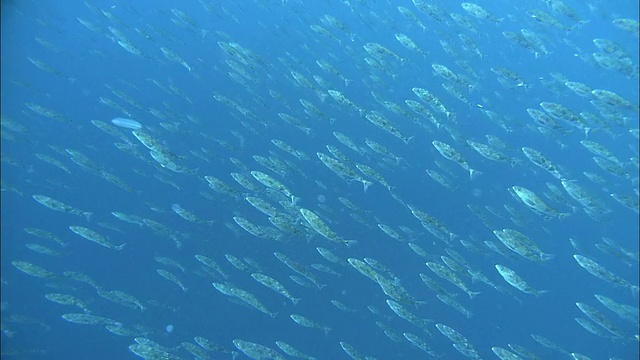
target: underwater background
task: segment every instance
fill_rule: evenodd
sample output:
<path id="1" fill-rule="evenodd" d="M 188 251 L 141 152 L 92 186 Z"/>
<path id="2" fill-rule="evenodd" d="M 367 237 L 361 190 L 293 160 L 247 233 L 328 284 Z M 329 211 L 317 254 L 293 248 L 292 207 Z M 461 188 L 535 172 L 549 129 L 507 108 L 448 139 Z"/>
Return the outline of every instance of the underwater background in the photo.
<path id="1" fill-rule="evenodd" d="M 2 1 L 2 131 L 2 357 L 20 359 L 269 359 L 417 359 L 421 358 L 638 359 L 638 4 L 631 1 L 482 1 L 467 3 L 418 0 L 378 1 L 89 1 Z M 499 240 L 493 230 L 513 229 L 525 238 Z M 512 285 L 496 270 L 496 264 L 512 269 L 519 278 Z M 256 273 L 269 276 L 271 287 L 256 280 Z M 519 196 L 513 187 L 522 187 L 535 196 Z M 527 156 L 523 148 L 533 149 L 538 156 Z"/>

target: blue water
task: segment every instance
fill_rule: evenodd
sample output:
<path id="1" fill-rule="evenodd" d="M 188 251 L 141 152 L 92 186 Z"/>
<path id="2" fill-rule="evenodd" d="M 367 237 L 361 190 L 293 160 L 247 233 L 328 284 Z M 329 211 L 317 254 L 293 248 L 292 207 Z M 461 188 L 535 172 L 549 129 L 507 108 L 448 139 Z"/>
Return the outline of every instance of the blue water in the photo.
<path id="1" fill-rule="evenodd" d="M 588 274 L 571 256 L 579 252 L 633 284 L 638 285 L 638 214 L 613 200 L 609 193 L 637 196 L 637 167 L 625 164 L 626 178 L 617 177 L 599 168 L 579 141 L 585 138 L 580 129 L 552 140 L 533 130 L 526 109 L 545 101 L 560 103 L 575 112 L 599 113 L 593 105 L 558 82 L 556 93 L 543 84 L 557 74 L 595 89 L 611 90 L 637 106 L 638 37 L 611 25 L 614 18 L 639 18 L 636 2 L 564 2 L 588 23 L 569 32 L 534 22 L 526 11 L 537 9 L 550 13 L 567 28 L 575 23 L 538 1 L 482 1 L 477 3 L 502 20 L 499 25 L 471 17 L 456 3 L 433 2 L 445 12 L 466 15 L 480 33 L 432 19 L 409 2 L 272 1 L 211 2 L 204 1 L 176 3 L 167 1 L 2 2 L 2 347 L 3 359 L 132 359 L 133 337 L 112 335 L 101 326 L 70 324 L 60 315 L 82 310 L 45 300 L 44 293 L 68 293 L 86 302 L 92 313 L 147 330 L 145 335 L 184 358 L 193 358 L 179 345 L 201 335 L 227 350 L 209 353 L 212 359 L 249 358 L 232 345 L 235 338 L 272 347 L 279 339 L 318 359 L 348 359 L 338 342 L 348 342 L 362 354 L 380 359 L 415 359 L 427 356 L 402 338 L 403 331 L 417 335 L 445 359 L 463 358 L 432 324 L 429 334 L 392 313 L 379 286 L 348 266 L 330 264 L 315 251 L 318 245 L 329 249 L 342 259 L 371 257 L 390 268 L 410 294 L 427 303 L 416 307 L 405 305 L 413 314 L 450 326 L 465 336 L 483 358 L 494 358 L 491 347 L 524 346 L 542 359 L 570 358 L 533 341 L 529 334 L 543 335 L 567 351 L 597 358 L 637 359 L 637 327 L 599 304 L 593 294 L 602 294 L 622 304 L 637 306 L 638 295 Z M 254 237 L 234 224 L 237 215 L 261 226 L 271 226 L 267 218 L 241 198 L 212 192 L 203 176 L 214 176 L 246 195 L 258 196 L 278 206 L 265 192 L 251 193 L 233 180 L 229 173 L 251 174 L 230 162 L 236 157 L 250 169 L 265 172 L 284 183 L 299 200 L 297 205 L 315 211 L 340 237 L 359 241 L 350 249 L 303 228 L 311 236 L 283 234 L 281 242 Z M 314 153 L 327 153 L 326 144 L 338 147 L 352 162 L 367 164 L 383 175 L 400 199 L 436 218 L 457 236 L 449 245 L 434 237 L 378 182 L 364 192 L 360 183 L 343 181 L 320 162 Z M 147 151 L 127 129 L 119 128 L 147 161 L 135 158 L 112 145 L 122 141 L 98 129 L 90 120 L 107 122 L 116 117 L 136 119 L 174 154 L 185 157 L 175 161 L 196 173 L 175 173 L 157 166 Z M 540 151 L 610 209 L 599 222 L 589 217 L 571 197 L 563 204 L 545 198 L 548 181 L 563 190 L 559 180 L 529 162 L 519 149 L 526 146 Z M 411 88 L 424 87 L 440 99 L 455 116 L 455 122 L 434 111 L 437 120 L 462 137 L 460 143 L 443 128 L 426 131 L 409 118 L 390 112 L 372 98 L 371 91 L 413 113 L 402 102 L 417 99 Z M 517 299 L 458 274 L 479 295 L 473 299 L 426 268 L 425 261 L 438 261 L 448 247 L 461 254 L 471 266 L 513 293 Z M 597 126 L 589 136 L 625 163 L 639 154 L 637 140 L 628 131 L 638 127 L 638 111 L 622 109 L 625 125 L 608 124 L 609 133 Z M 555 259 L 543 264 L 491 252 L 482 241 L 499 242 L 490 230 L 512 228 L 525 234 Z M 445 80 L 434 75 L 430 64 L 438 63 L 472 79 L 455 61 L 464 59 L 478 76 L 468 97 L 472 106 L 461 103 L 440 86 Z M 371 124 L 355 110 L 338 105 L 311 77 L 317 74 L 366 112 L 379 111 L 405 135 L 415 137 L 407 144 Z M 594 37 L 618 42 L 636 67 L 634 78 L 593 63 Z M 302 300 L 295 306 L 231 265 L 223 255 L 250 258 Z M 320 262 L 341 273 L 341 278 L 311 270 L 326 287 L 322 289 L 300 287 L 287 277 L 294 273 L 274 257 L 277 251 L 306 266 Z M 625 336 L 622 340 L 590 334 L 572 319 L 582 315 L 575 302 L 585 302 L 606 315 Z M 83 272 L 106 290 L 120 290 L 136 296 L 148 308 L 144 313 L 104 300 L 91 286 L 62 277 L 64 271 Z M 559 211 L 572 213 L 565 220 L 545 220 L 511 197 L 506 188 L 516 185 L 532 190 Z M 246 71 L 255 80 L 246 87 L 231 80 L 229 62 L 240 62 L 221 51 L 218 41 L 237 43 L 260 60 Z M 506 154 L 522 161 L 515 166 L 489 161 L 465 144 L 466 139 L 487 143 L 486 134 L 495 135 L 507 144 Z M 252 293 L 278 315 L 274 318 L 233 302 L 213 288 L 211 282 L 224 282 Z M 54 149 L 76 149 L 137 192 L 128 192 L 77 165 Z M 405 59 L 403 63 L 388 61 L 390 75 L 367 66 L 363 44 L 376 41 Z M 366 150 L 365 139 L 374 140 L 404 159 L 398 166 L 373 152 L 363 157 L 337 141 L 333 131 L 342 132 Z M 501 32 L 533 29 L 552 53 L 536 58 L 532 52 L 507 41 Z M 110 215 L 114 210 L 160 222 L 182 238 L 182 246 L 148 228 L 123 222 Z M 427 274 L 474 314 L 469 320 L 443 303 L 420 280 L 419 273 Z M 535 289 L 549 291 L 540 297 L 522 293 L 504 282 L 493 266 L 498 263 L 512 268 Z M 467 171 L 441 156 L 430 143 L 435 139 L 452 145 L 481 175 L 470 182 Z M 428 260 L 380 231 L 376 224 L 387 224 L 409 239 L 399 226 L 406 226 L 418 234 L 411 240 L 431 254 Z M 90 227 L 117 244 L 128 243 L 122 251 L 111 250 L 80 238 L 67 228 L 72 225 Z M 30 198 L 39 193 L 93 214 L 90 219 L 48 209 Z M 253 160 L 253 156 L 275 156 L 294 164 L 302 173 L 275 174 Z M 491 68 L 504 67 L 518 73 L 531 88 L 509 89 L 501 86 Z M 51 280 L 28 276 L 11 265 L 11 261 L 26 261 L 62 276 Z M 226 280 L 203 274 L 194 254 L 210 256 L 230 275 Z M 637 256 L 622 259 L 598 250 L 601 237 L 609 237 Z M 426 175 L 425 168 L 443 173 L 434 160 L 450 170 L 455 190 L 447 190 Z M 288 316 L 295 312 L 333 329 L 326 336 L 321 330 L 297 326 Z M 368 227 L 354 220 L 337 198 L 346 197 L 363 210 Z M 26 226 L 46 230 L 70 243 L 67 247 L 25 233 Z M 186 222 L 170 209 L 175 202 L 213 225 Z M 119 30 L 144 56 L 133 55 L 118 45 L 108 27 Z M 311 158 L 301 161 L 275 147 L 269 140 L 281 139 Z M 213 99 L 214 92 L 225 96 L 258 117 L 256 121 Z M 407 34 L 428 56 L 406 50 L 394 37 L 395 32 Z M 313 130 L 310 136 L 279 119 L 277 113 L 291 114 Z M 485 56 L 479 58 L 462 50 L 459 32 L 469 36 Z M 66 123 L 42 116 L 25 106 L 31 102 L 64 116 Z M 322 102 L 312 89 L 297 85 L 290 71 L 304 75 L 326 97 Z M 479 111 L 477 104 L 500 115 L 510 130 L 506 132 Z M 307 116 L 298 99 L 307 99 L 327 115 L 323 118 Z M 326 13 L 347 24 L 352 36 L 320 21 Z M 426 32 L 400 14 L 396 6 L 408 7 L 427 27 Z M 25 248 L 26 243 L 39 243 L 63 254 L 45 256 Z M 187 291 L 157 275 L 156 269 L 165 269 L 179 276 Z M 494 227 L 489 229 L 466 208 L 469 203 L 481 208 Z M 322 58 L 334 66 L 350 83 L 320 69 L 315 62 Z M 71 170 L 72 175 L 36 158 L 35 154 L 50 155 Z M 186 272 L 156 263 L 154 256 L 166 256 L 185 266 Z M 527 225 L 522 227 L 511 222 L 503 205 L 513 206 Z M 169 60 L 159 50 L 164 46 L 179 55 L 191 69 Z M 393 342 L 375 323 L 380 320 L 400 335 L 401 342 Z M 194 26 L 181 24 L 171 10 L 178 9 L 193 19 Z M 328 29 L 340 42 L 311 31 L 312 23 Z M 141 108 L 123 102 L 110 89 L 126 92 Z M 54 75 L 35 67 L 27 57 L 41 61 L 58 72 Z M 606 184 L 593 183 L 582 174 L 586 170 L 606 178 Z M 440 41 L 447 40 L 460 56 L 454 59 L 441 48 Z M 101 96 L 122 106 L 130 115 L 100 103 Z M 472 241 L 483 253 L 467 251 L 458 240 Z M 335 298 L 356 312 L 345 313 L 330 304 Z M 76 18 L 94 23 L 102 32 L 89 31 Z M 155 85 L 151 79 L 180 91 L 169 94 Z M 282 95 L 289 109 L 269 95 L 270 89 Z M 154 178 L 157 174 L 180 186 L 179 190 Z M 494 217 L 483 207 L 497 208 L 505 218 Z M 151 107 L 166 115 L 162 121 L 148 112 Z M 179 126 L 175 133 L 162 127 L 161 122 Z M 42 45 L 36 37 L 54 45 L 59 52 Z M 373 74 L 384 81 L 377 85 L 369 75 Z M 574 238 L 581 247 L 574 248 L 568 238 Z M 330 213 L 317 206 L 322 199 Z M 121 230 L 105 229 L 102 222 Z"/>

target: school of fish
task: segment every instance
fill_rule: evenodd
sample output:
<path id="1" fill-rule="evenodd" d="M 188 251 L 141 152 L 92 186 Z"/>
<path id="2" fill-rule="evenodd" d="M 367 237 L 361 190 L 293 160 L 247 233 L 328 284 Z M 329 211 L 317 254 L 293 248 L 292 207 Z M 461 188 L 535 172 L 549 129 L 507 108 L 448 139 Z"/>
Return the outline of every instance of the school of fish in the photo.
<path id="1" fill-rule="evenodd" d="M 503 359 L 629 359 L 638 357 L 638 134 L 638 15 L 621 4 L 559 0 L 441 2 L 426 0 L 313 2 L 298 0 L 213 1 L 159 3 L 147 8 L 135 2 L 86 0 L 61 8 L 50 2 L 35 10 L 30 2 L 3 3 L 2 212 L 2 358 L 102 358 L 81 350 L 86 342 L 121 359 Z M 67 340 L 52 347 L 47 336 L 63 333 Z"/>

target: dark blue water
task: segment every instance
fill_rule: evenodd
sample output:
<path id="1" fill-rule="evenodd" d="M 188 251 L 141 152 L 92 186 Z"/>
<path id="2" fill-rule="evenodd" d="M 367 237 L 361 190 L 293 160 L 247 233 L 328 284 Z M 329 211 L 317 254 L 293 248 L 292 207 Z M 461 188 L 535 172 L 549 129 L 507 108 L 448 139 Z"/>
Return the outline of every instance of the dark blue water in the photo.
<path id="1" fill-rule="evenodd" d="M 390 268 L 410 294 L 427 303 L 418 307 L 404 305 L 417 316 L 448 325 L 464 335 L 484 359 L 494 357 L 490 347 L 521 344 L 543 359 L 569 357 L 537 344 L 529 335 L 540 334 L 566 350 L 593 358 L 637 359 L 637 325 L 623 320 L 598 302 L 593 294 L 602 294 L 622 304 L 637 305 L 637 294 L 590 275 L 571 258 L 576 252 L 588 257 L 629 282 L 638 285 L 638 214 L 611 199 L 610 192 L 637 197 L 637 168 L 627 162 L 638 155 L 637 139 L 628 132 L 638 127 L 638 36 L 611 25 L 614 18 L 639 18 L 636 3 L 566 2 L 587 24 L 569 31 L 535 23 L 526 12 L 537 8 L 552 15 L 568 28 L 576 23 L 537 1 L 486 1 L 477 3 L 503 21 L 498 25 L 471 17 L 456 3 L 433 3 L 445 12 L 466 15 L 478 30 L 476 34 L 449 21 L 436 21 L 408 2 L 271 1 L 248 2 L 49 2 L 2 2 L 2 358 L 33 359 L 136 358 L 128 349 L 134 336 L 116 336 L 102 327 L 68 323 L 60 315 L 81 310 L 44 299 L 48 292 L 71 294 L 87 303 L 93 314 L 145 329 L 147 337 L 190 359 L 180 345 L 203 335 L 229 352 L 210 352 L 211 359 L 231 359 L 235 338 L 275 348 L 279 339 L 318 359 L 347 358 L 338 342 L 351 343 L 360 353 L 380 359 L 415 359 L 427 356 L 402 338 L 403 331 L 417 335 L 445 359 L 463 358 L 432 324 L 429 334 L 392 313 L 379 286 L 350 267 L 330 264 L 314 248 L 326 247 L 343 259 L 371 257 Z M 242 193 L 277 203 L 264 192 L 251 193 L 232 180 L 231 171 L 252 176 L 232 163 L 232 157 L 283 182 L 300 200 L 297 205 L 317 212 L 340 237 L 359 241 L 352 249 L 329 241 L 300 226 L 314 237 L 284 234 L 280 241 L 256 238 L 234 224 L 237 215 L 263 227 L 272 224 L 242 198 L 212 192 L 203 176 L 215 176 Z M 625 163 L 626 176 L 617 177 L 598 167 L 580 141 L 585 136 L 580 129 L 554 139 L 537 132 L 526 110 L 546 101 L 560 103 L 576 113 L 599 111 L 556 80 L 556 92 L 543 85 L 555 75 L 614 92 L 633 103 L 636 110 L 619 109 L 625 124 L 606 123 L 595 128 L 589 136 Z M 352 162 L 369 165 L 384 176 L 401 200 L 436 218 L 457 236 L 449 245 L 434 237 L 377 182 L 365 194 L 358 182 L 347 183 L 321 164 L 315 152 L 327 153 L 326 144 L 338 147 Z M 410 237 L 398 228 L 405 225 L 418 234 L 411 240 L 429 252 L 431 262 L 453 248 L 474 268 L 513 292 L 518 300 L 459 273 L 478 295 L 473 301 L 447 281 L 436 276 L 405 243 Z M 133 157 L 112 145 L 124 141 L 100 131 L 90 120 L 107 122 L 116 117 L 131 117 L 181 159 L 176 162 L 196 173 L 176 173 L 160 168 L 130 132 L 121 128 L 129 142 L 136 145 L 145 160 Z M 519 149 L 526 146 L 541 152 L 611 210 L 596 222 L 571 197 L 559 204 L 543 196 L 550 182 L 562 190 L 561 182 L 529 162 Z M 455 122 L 434 111 L 435 117 L 463 140 L 457 143 L 443 127 L 426 131 L 410 119 L 387 110 L 373 99 L 372 92 L 414 114 L 402 102 L 416 99 L 412 87 L 428 89 L 455 115 Z M 27 276 L 10 264 L 19 259 L 59 274 L 70 270 L 88 275 L 103 288 L 131 293 L 148 307 L 143 313 L 102 299 L 91 286 L 63 277 L 50 280 Z M 555 259 L 541 265 L 514 255 L 510 260 L 490 251 L 482 242 L 498 242 L 491 230 L 510 227 L 525 234 Z M 213 258 L 229 275 L 228 284 L 251 292 L 278 315 L 274 318 L 232 302 L 210 285 L 225 280 L 202 274 L 195 253 Z M 407 144 L 371 124 L 355 110 L 337 104 L 311 77 L 317 74 L 365 111 L 381 111 L 404 135 L 415 137 Z M 476 72 L 475 89 L 465 94 L 472 105 L 463 104 L 440 87 L 445 80 L 434 75 L 430 64 L 438 63 L 472 79 L 455 61 L 463 60 Z M 229 264 L 224 254 L 252 259 L 302 301 L 295 306 Z M 599 67 L 593 60 L 595 37 L 617 42 L 635 65 L 635 77 Z M 303 288 L 287 278 L 294 273 L 274 257 L 277 251 L 306 266 L 320 262 L 337 270 L 341 277 L 313 271 L 326 288 Z M 581 328 L 572 318 L 584 316 L 574 303 L 585 302 L 607 316 L 624 335 L 623 339 L 596 336 Z M 545 220 L 511 197 L 506 188 L 516 185 L 532 190 L 560 212 L 572 213 L 565 220 Z M 465 145 L 466 139 L 487 143 L 486 135 L 498 136 L 508 147 L 502 151 L 521 161 L 517 166 L 489 161 Z M 243 86 L 231 79 L 229 62 L 240 62 L 221 50 L 218 41 L 236 43 L 251 52 L 254 64 L 244 67 L 251 79 Z M 334 131 L 346 134 L 361 147 L 371 138 L 405 160 L 397 165 L 374 153 L 361 156 L 335 140 Z M 376 41 L 405 59 L 403 63 L 389 60 L 387 75 L 366 65 L 363 44 Z M 136 191 L 128 192 L 73 163 L 69 155 L 54 150 L 76 149 Z M 551 53 L 537 58 L 532 52 L 507 41 L 501 32 L 533 29 Z M 434 279 L 474 314 L 469 320 L 443 303 L 420 281 L 420 272 Z M 435 139 L 452 145 L 482 174 L 471 182 L 467 171 L 441 156 L 430 143 Z M 181 240 L 182 246 L 148 228 L 123 222 L 110 215 L 114 210 L 163 223 Z M 511 288 L 494 269 L 496 263 L 512 268 L 535 289 L 549 291 L 538 297 Z M 81 239 L 67 228 L 72 225 L 90 227 L 117 244 L 128 243 L 121 252 Z M 92 214 L 91 220 L 48 209 L 30 198 L 35 194 L 45 195 Z M 292 163 L 302 172 L 278 176 L 257 163 L 252 156 L 274 156 Z M 502 66 L 518 73 L 531 88 L 507 89 L 489 69 Z M 440 186 L 423 172 L 428 168 L 444 173 L 433 161 L 441 162 L 453 175 L 454 191 Z M 602 237 L 611 238 L 636 257 L 615 257 L 596 248 Z M 295 312 L 333 329 L 328 333 L 296 325 L 288 316 Z M 368 227 L 354 220 L 337 198 L 346 197 L 362 209 Z M 25 233 L 27 226 L 46 230 L 70 243 L 67 247 Z M 213 225 L 186 222 L 170 209 L 175 202 Z M 275 147 L 269 140 L 280 138 L 312 159 L 299 160 Z M 144 56 L 135 56 L 119 46 L 109 27 L 119 30 Z M 428 56 L 409 51 L 394 39 L 394 33 L 406 33 Z M 213 99 L 213 93 L 223 95 L 255 115 L 254 120 Z M 313 130 L 310 136 L 281 120 L 277 113 L 291 114 Z M 480 58 L 464 51 L 458 33 L 469 36 L 485 56 Z M 66 122 L 38 115 L 25 105 L 33 103 L 62 115 Z M 38 243 L 63 253 L 57 257 L 39 254 L 24 247 L 28 243 Z M 156 269 L 165 269 L 181 277 L 187 291 L 157 275 Z M 396 6 L 408 7 L 427 27 L 426 32 L 400 14 Z M 298 99 L 309 100 L 325 114 L 324 118 L 306 115 Z M 468 210 L 467 203 L 481 207 L 494 227 L 490 229 Z M 291 70 L 304 75 L 326 99 L 294 81 Z M 320 21 L 327 13 L 347 25 L 351 35 Z M 72 175 L 40 160 L 34 154 L 46 154 L 64 163 Z M 390 238 L 376 227 L 382 222 L 404 235 L 404 243 Z M 156 263 L 154 256 L 166 256 L 185 266 L 185 272 Z M 324 58 L 351 82 L 323 71 L 315 63 Z M 487 118 L 476 105 L 499 114 L 509 132 Z M 375 323 L 380 320 L 400 335 L 401 342 L 393 342 Z M 503 205 L 514 207 L 527 226 L 514 225 Z M 179 55 L 190 68 L 169 60 L 160 51 L 162 46 Z M 331 31 L 340 42 L 311 31 L 313 23 Z M 180 23 L 171 10 L 178 9 L 193 20 L 193 26 Z M 102 104 L 98 98 L 108 98 L 123 107 L 130 115 Z M 126 92 L 141 108 L 119 99 L 110 89 Z M 584 177 L 583 171 L 598 173 L 607 183 L 597 184 Z M 456 59 L 443 51 L 440 41 L 448 41 L 459 55 Z M 458 240 L 467 240 L 484 250 L 481 254 L 465 249 Z M 329 301 L 339 300 L 356 312 L 344 314 Z M 46 63 L 56 74 L 38 69 L 28 58 Z M 77 18 L 92 22 L 101 32 L 90 32 Z M 289 109 L 269 95 L 270 90 L 281 94 Z M 170 180 L 179 190 L 154 178 L 154 174 Z M 504 217 L 492 216 L 484 207 L 496 208 Z M 151 115 L 151 108 L 166 114 L 164 120 Z M 175 133 L 164 128 L 161 122 L 177 126 Z M 174 89 L 164 92 L 152 80 Z M 36 38 L 49 42 L 55 49 L 41 45 Z M 318 207 L 321 197 L 330 213 Z M 102 222 L 121 230 L 105 229 Z"/>

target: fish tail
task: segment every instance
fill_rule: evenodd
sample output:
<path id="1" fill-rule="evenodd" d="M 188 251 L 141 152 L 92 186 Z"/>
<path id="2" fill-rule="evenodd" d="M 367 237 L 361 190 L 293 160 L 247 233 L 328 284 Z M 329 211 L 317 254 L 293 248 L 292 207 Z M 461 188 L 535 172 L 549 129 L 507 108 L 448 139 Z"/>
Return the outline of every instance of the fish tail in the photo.
<path id="1" fill-rule="evenodd" d="M 567 34 L 568 34 L 573 31 L 579 28 L 580 28 L 585 25 L 585 24 L 589 22 L 588 20 L 582 20 L 580 21 L 579 21 L 574 25 L 566 29 Z"/>
<path id="2" fill-rule="evenodd" d="M 552 254 L 541 253 L 540 258 L 541 261 L 545 262 L 553 259 L 555 256 L 556 255 Z"/>
<path id="3" fill-rule="evenodd" d="M 363 184 L 364 192 L 366 192 L 369 187 L 374 183 L 366 180 L 363 180 Z"/>
<path id="4" fill-rule="evenodd" d="M 349 248 L 351 248 L 355 246 L 358 242 L 357 240 L 344 240 L 343 243 Z"/>
<path id="5" fill-rule="evenodd" d="M 478 176 L 484 173 L 481 173 L 483 172 L 473 169 L 469 169 L 470 176 L 470 180 L 473 180 Z"/>
<path id="6" fill-rule="evenodd" d="M 540 296 L 545 294 L 549 292 L 549 290 L 539 290 L 541 291 L 537 291 L 533 294 L 537 297 L 541 297 Z"/>

